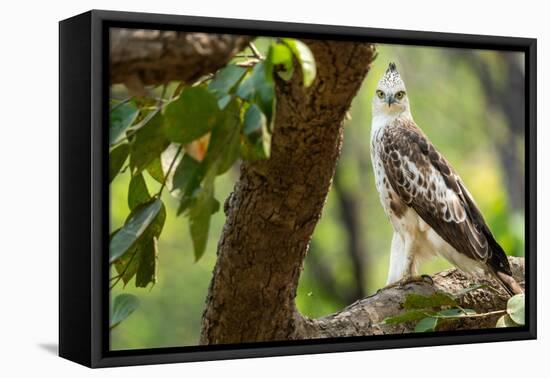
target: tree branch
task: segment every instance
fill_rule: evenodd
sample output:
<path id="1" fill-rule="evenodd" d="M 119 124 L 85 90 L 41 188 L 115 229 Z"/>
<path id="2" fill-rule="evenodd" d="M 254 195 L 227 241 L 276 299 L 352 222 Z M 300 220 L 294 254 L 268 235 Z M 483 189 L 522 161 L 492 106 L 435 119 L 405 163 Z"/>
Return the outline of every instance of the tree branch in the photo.
<path id="1" fill-rule="evenodd" d="M 213 72 L 226 65 L 234 55 L 246 47 L 253 37 L 235 35 L 219 34 L 191 33 L 171 31 L 113 28 L 110 35 L 110 68 L 111 84 L 120 83 L 133 83 L 138 82 L 142 85 L 153 85 L 165 83 L 169 81 L 180 81 L 188 83 L 192 83 L 204 75 Z"/>
<path id="2" fill-rule="evenodd" d="M 392 287 L 379 290 L 376 294 L 356 302 L 339 312 L 319 319 L 300 318 L 302 322 L 297 333 L 297 338 L 318 338 L 410 333 L 414 331 L 414 322 L 398 324 L 380 324 L 385 318 L 398 315 L 404 312 L 403 304 L 407 295 L 413 293 L 429 296 L 440 291 L 456 296 L 461 291 L 477 283 L 488 283 L 491 287 L 499 287 L 495 281 L 486 281 L 472 280 L 456 269 L 450 269 L 439 273 L 433 277 L 433 284 L 427 281 L 410 283 L 400 287 Z M 487 313 L 505 309 L 508 297 L 504 293 L 500 294 L 491 289 L 478 289 L 459 297 L 458 301 L 461 307 L 473 309 L 480 313 Z M 494 328 L 495 324 L 501 313 L 497 312 L 488 316 L 448 321 L 443 323 L 437 330 L 452 330 Z M 514 277 L 519 282 L 523 285 L 524 277 L 524 258 L 510 257 L 509 259 Z"/>

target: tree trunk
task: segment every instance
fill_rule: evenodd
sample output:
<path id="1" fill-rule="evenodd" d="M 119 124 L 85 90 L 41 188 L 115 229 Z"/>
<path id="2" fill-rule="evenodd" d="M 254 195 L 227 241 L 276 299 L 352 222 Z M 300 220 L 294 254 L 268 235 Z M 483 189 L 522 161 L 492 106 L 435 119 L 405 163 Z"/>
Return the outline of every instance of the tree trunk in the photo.
<path id="1" fill-rule="evenodd" d="M 308 44 L 314 54 L 318 72 L 314 83 L 308 88 L 303 87 L 300 70 L 296 70 L 291 82 L 278 82 L 276 86 L 276 103 L 275 122 L 270 159 L 242 165 L 240 178 L 227 202 L 227 220 L 218 245 L 217 259 L 203 316 L 201 344 L 236 343 L 299 338 L 300 316 L 295 307 L 296 288 L 312 233 L 322 211 L 335 169 L 341 146 L 344 116 L 370 67 L 375 51 L 373 44 L 329 41 L 309 41 Z"/>

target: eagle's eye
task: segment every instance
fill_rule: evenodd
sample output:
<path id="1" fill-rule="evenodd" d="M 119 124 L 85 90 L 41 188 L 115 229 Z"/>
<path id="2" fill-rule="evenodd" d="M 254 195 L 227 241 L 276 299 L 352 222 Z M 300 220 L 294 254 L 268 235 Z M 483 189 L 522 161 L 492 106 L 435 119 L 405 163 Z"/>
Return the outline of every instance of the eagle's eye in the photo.
<path id="1" fill-rule="evenodd" d="M 383 99 L 385 95 L 383 91 L 382 90 L 378 90 L 377 89 L 376 94 L 379 99 Z"/>
<path id="2" fill-rule="evenodd" d="M 396 93 L 395 98 L 398 100 L 400 100 L 404 98 L 405 97 L 405 93 L 404 91 L 400 91 Z"/>

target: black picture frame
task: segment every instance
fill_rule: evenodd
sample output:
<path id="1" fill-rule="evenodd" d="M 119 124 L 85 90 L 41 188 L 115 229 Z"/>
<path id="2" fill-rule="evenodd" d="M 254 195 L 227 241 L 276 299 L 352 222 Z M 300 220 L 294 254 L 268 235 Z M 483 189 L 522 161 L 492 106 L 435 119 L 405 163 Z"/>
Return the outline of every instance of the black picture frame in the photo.
<path id="1" fill-rule="evenodd" d="M 60 167 L 59 282 L 59 356 L 90 367 L 101 367 L 272 356 L 441 345 L 536 339 L 536 65 L 536 39 L 351 27 L 138 13 L 93 10 L 60 22 L 59 78 Z M 119 27 L 197 31 L 220 33 L 264 35 L 281 35 L 304 38 L 365 41 L 383 43 L 521 51 L 525 53 L 526 153 L 526 236 L 525 245 L 526 327 L 445 332 L 429 334 L 390 335 L 333 339 L 303 340 L 231 345 L 195 346 L 117 351 L 108 351 L 108 269 L 107 258 L 109 230 L 108 225 L 108 134 L 104 125 L 108 124 L 108 112 L 104 100 L 109 95 L 108 54 L 108 27 Z"/>

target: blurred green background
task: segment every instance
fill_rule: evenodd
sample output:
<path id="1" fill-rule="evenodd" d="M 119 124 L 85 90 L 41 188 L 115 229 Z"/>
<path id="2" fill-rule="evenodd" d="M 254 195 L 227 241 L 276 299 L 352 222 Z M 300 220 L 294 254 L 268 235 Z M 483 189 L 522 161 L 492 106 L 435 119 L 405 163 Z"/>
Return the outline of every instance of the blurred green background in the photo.
<path id="1" fill-rule="evenodd" d="M 413 116 L 418 124 L 453 165 L 465 182 L 499 242 L 509 255 L 524 256 L 524 58 L 522 53 L 390 45 L 378 45 L 379 54 L 350 109 L 351 119 L 346 121 L 344 144 L 333 185 L 321 219 L 316 228 L 298 288 L 297 305 L 302 314 L 313 317 L 327 315 L 384 286 L 388 267 L 392 227 L 383 212 L 374 183 L 369 150 L 371 107 L 372 95 L 389 62 L 395 62 L 406 84 Z M 221 210 L 213 216 L 206 254 L 195 264 L 186 217 L 176 217 L 177 201 L 165 193 L 163 199 L 167 205 L 167 218 L 159 244 L 158 282 L 153 288 L 136 289 L 131 281 L 124 289 L 120 283 L 111 291 L 112 296 L 124 292 L 136 294 L 142 303 L 134 313 L 111 332 L 111 346 L 112 350 L 194 345 L 198 343 L 201 317 L 215 259 L 217 242 L 226 217 Z M 130 173 L 117 176 L 111 187 L 111 229 L 123 223 L 129 212 L 126 199 Z M 230 192 L 238 176 L 238 166 L 216 180 L 216 198 L 223 202 Z M 421 265 L 421 273 L 434 273 L 451 266 L 444 260 L 437 258 Z M 147 177 L 152 192 L 159 184 Z"/>

